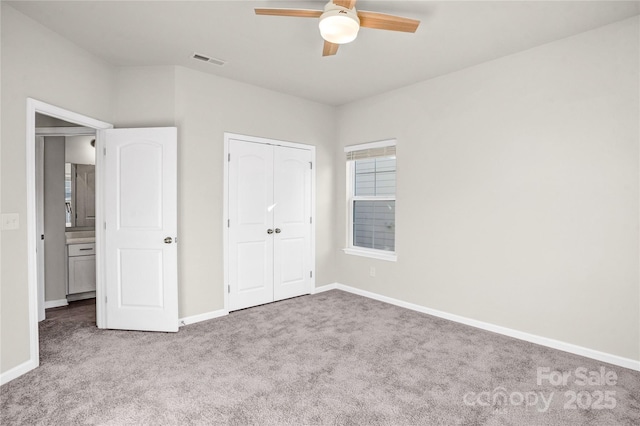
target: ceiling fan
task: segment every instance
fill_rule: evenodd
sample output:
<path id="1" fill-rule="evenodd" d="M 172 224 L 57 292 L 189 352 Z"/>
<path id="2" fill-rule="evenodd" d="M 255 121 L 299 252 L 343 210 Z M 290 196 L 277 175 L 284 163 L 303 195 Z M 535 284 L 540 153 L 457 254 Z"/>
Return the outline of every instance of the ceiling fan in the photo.
<path id="1" fill-rule="evenodd" d="M 360 27 L 415 33 L 420 23 L 418 20 L 375 12 L 363 11 L 356 11 L 355 6 L 357 0 L 331 0 L 324 6 L 324 11 L 311 9 L 256 8 L 254 13 L 262 15 L 315 18 L 320 18 L 319 25 L 321 35 L 324 40 L 323 56 L 336 55 L 339 45 L 353 41 L 356 37 Z"/>

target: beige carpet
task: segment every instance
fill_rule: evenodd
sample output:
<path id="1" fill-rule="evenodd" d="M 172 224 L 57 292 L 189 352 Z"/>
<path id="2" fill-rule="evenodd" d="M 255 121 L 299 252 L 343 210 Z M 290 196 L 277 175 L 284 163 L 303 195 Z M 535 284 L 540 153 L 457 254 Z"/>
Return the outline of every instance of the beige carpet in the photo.
<path id="1" fill-rule="evenodd" d="M 430 425 L 434 424 L 495 425 L 640 425 L 640 373 L 497 335 L 336 290 L 239 311 L 221 318 L 183 327 L 175 334 L 98 330 L 93 323 L 51 319 L 41 323 L 41 367 L 0 388 L 0 423 L 4 425 L 143 424 L 152 425 L 227 424 L 304 425 Z M 582 375 L 594 375 L 590 384 L 580 385 Z M 567 384 L 554 382 L 565 373 Z M 605 380 L 594 381 L 603 373 Z"/>

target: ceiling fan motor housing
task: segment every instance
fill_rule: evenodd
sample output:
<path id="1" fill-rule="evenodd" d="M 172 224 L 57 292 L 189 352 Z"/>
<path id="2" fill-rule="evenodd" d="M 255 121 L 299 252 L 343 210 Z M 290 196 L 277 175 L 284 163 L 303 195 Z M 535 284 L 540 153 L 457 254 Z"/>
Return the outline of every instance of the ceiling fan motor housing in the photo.
<path id="1" fill-rule="evenodd" d="M 355 9 L 349 9 L 336 5 L 330 1 L 325 7 L 322 15 L 320 16 L 319 27 L 321 35 L 326 41 L 337 44 L 343 44 L 351 42 L 356 38 L 360 27 L 360 22 Z"/>

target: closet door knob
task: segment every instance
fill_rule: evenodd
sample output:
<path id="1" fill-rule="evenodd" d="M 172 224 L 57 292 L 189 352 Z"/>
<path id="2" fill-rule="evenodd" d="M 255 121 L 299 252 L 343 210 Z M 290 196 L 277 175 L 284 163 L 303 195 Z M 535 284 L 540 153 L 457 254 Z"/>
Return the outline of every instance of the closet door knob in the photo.
<path id="1" fill-rule="evenodd" d="M 172 243 L 172 239 L 171 237 L 167 237 L 164 239 L 164 243 L 166 244 L 170 244 Z"/>
<path id="2" fill-rule="evenodd" d="M 281 234 L 281 229 L 280 228 L 276 228 L 275 231 L 275 233 L 279 234 L 280 232 Z"/>
<path id="3" fill-rule="evenodd" d="M 274 232 L 273 229 L 268 229 L 267 232 L 268 234 L 272 234 Z"/>

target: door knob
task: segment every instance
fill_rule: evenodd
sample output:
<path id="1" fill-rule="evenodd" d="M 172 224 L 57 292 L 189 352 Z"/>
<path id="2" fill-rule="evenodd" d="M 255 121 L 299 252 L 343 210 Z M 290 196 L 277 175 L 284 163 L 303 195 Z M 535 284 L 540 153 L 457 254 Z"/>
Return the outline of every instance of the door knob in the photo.
<path id="1" fill-rule="evenodd" d="M 170 244 L 172 243 L 172 239 L 171 237 L 167 237 L 164 239 L 164 243 L 166 244 Z"/>
<path id="2" fill-rule="evenodd" d="M 280 228 L 276 228 L 275 231 L 275 233 L 279 234 L 280 232 L 281 234 L 281 229 Z"/>
<path id="3" fill-rule="evenodd" d="M 267 232 L 268 234 L 272 234 L 274 232 L 273 229 L 268 229 Z"/>

